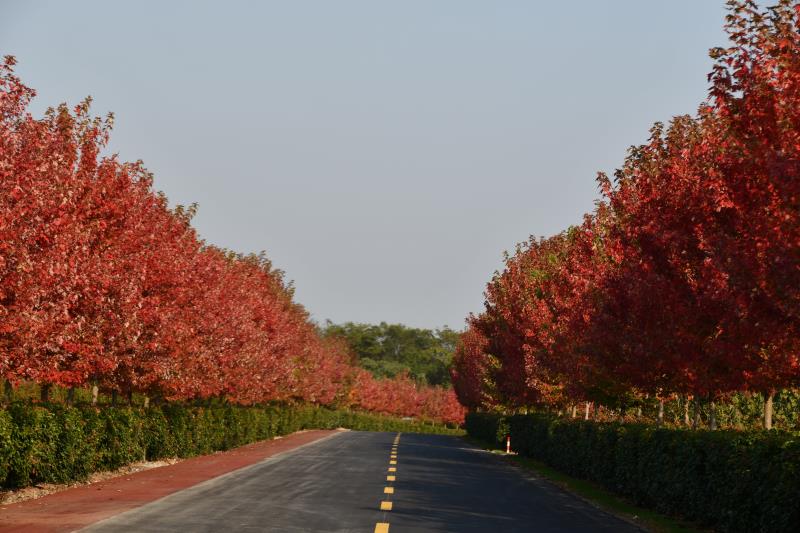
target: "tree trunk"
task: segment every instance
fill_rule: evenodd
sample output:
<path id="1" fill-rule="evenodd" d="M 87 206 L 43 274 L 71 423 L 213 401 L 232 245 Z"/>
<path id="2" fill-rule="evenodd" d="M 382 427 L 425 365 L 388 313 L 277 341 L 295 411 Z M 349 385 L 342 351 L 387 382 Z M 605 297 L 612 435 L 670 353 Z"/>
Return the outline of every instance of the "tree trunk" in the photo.
<path id="1" fill-rule="evenodd" d="M 693 429 L 697 429 L 701 423 L 701 418 L 700 403 L 699 399 L 695 398 L 694 401 L 694 417 L 692 427 Z"/>
<path id="2" fill-rule="evenodd" d="M 111 404 L 112 406 L 116 406 L 117 405 L 117 401 L 118 393 L 116 389 L 112 389 L 111 396 Z"/>
<path id="3" fill-rule="evenodd" d="M 637 408 L 637 420 L 641 420 L 642 416 L 642 408 L 643 407 L 639 406 Z"/>
<path id="4" fill-rule="evenodd" d="M 775 391 L 771 390 L 764 393 L 764 401 L 765 399 L 764 408 L 763 419 L 764 429 L 771 430 L 773 426 L 773 402 Z"/>
<path id="5" fill-rule="evenodd" d="M 684 424 L 687 428 L 688 427 L 690 426 L 689 403 L 689 396 L 685 394 L 683 398 L 684 402 Z"/>
<path id="6" fill-rule="evenodd" d="M 150 403 L 150 398 L 147 394 L 146 396 L 145 394 L 143 402 L 143 406 L 146 410 L 149 407 Z"/>
<path id="7" fill-rule="evenodd" d="M 571 416 L 573 419 L 576 418 L 577 414 L 577 405 L 575 404 L 573 404 L 571 410 Z"/>
<path id="8" fill-rule="evenodd" d="M 662 427 L 664 422 L 664 401 L 663 399 L 659 399 L 658 413 L 657 418 L 657 427 Z"/>
<path id="9" fill-rule="evenodd" d="M 50 401 L 50 396 L 51 384 L 45 383 L 40 386 L 40 400 L 43 404 Z"/>
<path id="10" fill-rule="evenodd" d="M 71 406 L 74 402 L 75 387 L 70 387 L 67 392 L 66 403 Z"/>
<path id="11" fill-rule="evenodd" d="M 9 380 L 4 380 L 4 399 L 5 403 L 10 404 L 13 399 L 13 388 Z"/>
<path id="12" fill-rule="evenodd" d="M 590 412 L 590 402 L 586 401 L 588 402 L 585 402 L 585 409 L 584 420 L 589 420 Z"/>
<path id="13" fill-rule="evenodd" d="M 129 406 L 132 406 L 133 404 L 133 395 L 132 390 L 129 389 L 126 394 L 127 394 L 127 401 Z"/>
<path id="14" fill-rule="evenodd" d="M 710 413 L 709 418 L 709 426 L 712 431 L 718 430 L 717 429 L 716 404 L 716 402 L 712 399 L 709 404 Z"/>
<path id="15" fill-rule="evenodd" d="M 92 385 L 91 392 L 91 402 L 92 406 L 97 405 L 99 393 L 99 388 L 96 382 L 95 381 Z"/>

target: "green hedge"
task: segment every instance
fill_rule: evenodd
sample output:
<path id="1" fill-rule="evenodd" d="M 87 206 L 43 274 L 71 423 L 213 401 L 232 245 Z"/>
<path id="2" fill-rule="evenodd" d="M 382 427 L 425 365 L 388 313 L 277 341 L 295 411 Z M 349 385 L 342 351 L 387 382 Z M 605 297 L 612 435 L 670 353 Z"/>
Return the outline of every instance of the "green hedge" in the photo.
<path id="1" fill-rule="evenodd" d="M 504 439 L 509 432 L 507 417 L 488 413 L 469 412 L 466 416 L 465 421 L 465 428 L 469 436 L 489 444 L 499 446 L 505 446 Z"/>
<path id="2" fill-rule="evenodd" d="M 146 409 L 123 407 L 105 407 L 49 405 L 40 406 L 18 402 L 0 411 L 0 486 L 10 488 L 45 482 L 61 483 L 85 479 L 91 472 L 115 469 L 136 461 L 175 457 L 188 457 L 226 449 L 304 429 L 330 429 L 341 427 L 360 430 L 444 433 L 457 434 L 459 430 L 382 416 L 306 405 L 278 405 L 254 407 L 225 406 L 205 408 L 170 404 Z"/>
<path id="3" fill-rule="evenodd" d="M 477 413 L 466 416 L 467 433 L 479 439 L 497 444 L 506 424 L 512 437 L 512 448 L 521 455 L 532 457 L 573 476 L 593 481 L 641 505 L 664 513 L 689 519 L 721 531 L 800 531 L 800 435 L 774 431 L 698 431 L 559 419 L 541 415 L 519 415 L 506 417 Z"/>

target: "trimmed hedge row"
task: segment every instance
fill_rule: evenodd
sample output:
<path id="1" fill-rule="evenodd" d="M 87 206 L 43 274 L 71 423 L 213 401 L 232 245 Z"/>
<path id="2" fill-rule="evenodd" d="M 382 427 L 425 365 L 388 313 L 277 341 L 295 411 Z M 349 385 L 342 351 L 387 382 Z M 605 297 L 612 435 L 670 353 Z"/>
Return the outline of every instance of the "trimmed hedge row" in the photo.
<path id="1" fill-rule="evenodd" d="M 144 409 L 125 407 L 105 407 L 50 405 L 45 406 L 19 403 L 0 410 L 0 486 L 11 488 L 43 482 L 62 483 L 85 479 L 92 472 L 115 469 L 136 461 L 206 454 L 305 429 L 330 429 L 341 427 L 359 430 L 446 433 L 455 434 L 460 430 L 358 412 L 333 410 L 310 405 L 277 405 L 254 407 L 227 406 L 204 408 L 172 404 Z"/>
<path id="2" fill-rule="evenodd" d="M 478 439 L 500 445 L 507 430 L 511 435 L 513 449 L 521 455 L 532 457 L 573 476 L 593 481 L 641 505 L 664 513 L 689 519 L 721 531 L 800 531 L 800 435 L 775 431 L 716 431 L 667 429 L 650 426 L 559 419 L 541 415 L 518 415 L 506 417 L 482 413 L 471 413 L 466 420 L 467 433 Z"/>

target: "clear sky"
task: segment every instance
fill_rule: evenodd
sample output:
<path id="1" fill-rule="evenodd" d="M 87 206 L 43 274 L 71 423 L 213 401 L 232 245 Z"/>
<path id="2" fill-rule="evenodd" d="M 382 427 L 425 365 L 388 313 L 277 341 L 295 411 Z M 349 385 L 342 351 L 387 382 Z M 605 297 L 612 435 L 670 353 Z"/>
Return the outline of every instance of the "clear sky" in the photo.
<path id="1" fill-rule="evenodd" d="M 579 222 L 597 197 L 595 173 L 619 167 L 629 145 L 645 141 L 651 122 L 694 111 L 707 94 L 708 48 L 725 44 L 723 0 L 493 1 L 454 0 L 225 2 L 140 1 L 133 2 L 0 0 L 0 54 L 17 55 L 19 76 L 38 91 L 34 113 L 63 101 L 74 103 L 91 94 L 98 114 L 114 111 L 117 121 L 110 148 L 127 160 L 143 159 L 172 203 L 200 203 L 195 225 L 208 242 L 243 252 L 262 250 L 297 283 L 297 297 L 319 321 L 402 322 L 413 326 L 462 328 L 466 314 L 482 310 L 484 284 L 502 264 L 502 253 L 532 235 L 547 236 Z"/>

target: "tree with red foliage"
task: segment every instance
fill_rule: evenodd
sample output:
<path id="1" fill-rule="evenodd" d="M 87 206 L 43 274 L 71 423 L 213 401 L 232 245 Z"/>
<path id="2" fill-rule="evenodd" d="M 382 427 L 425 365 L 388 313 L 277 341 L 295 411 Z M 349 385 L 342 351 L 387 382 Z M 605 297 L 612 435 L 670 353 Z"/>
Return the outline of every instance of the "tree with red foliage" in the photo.
<path id="1" fill-rule="evenodd" d="M 104 352 L 103 339 L 114 335 L 117 327 L 103 298 L 108 280 L 94 275 L 93 254 L 108 226 L 105 217 L 107 208 L 102 184 L 120 175 L 135 171 L 134 167 L 119 166 L 113 159 L 97 161 L 97 151 L 107 137 L 109 125 L 88 116 L 88 101 L 77 107 L 73 116 L 65 106 L 48 111 L 44 119 L 35 120 L 24 110 L 34 93 L 19 82 L 12 72 L 13 60 L 7 57 L 2 74 L 2 175 L 0 179 L 0 231 L 2 235 L 2 309 L 4 345 L 3 366 L 7 378 L 35 380 L 43 384 L 44 397 L 50 384 L 72 386 L 82 382 L 90 375 L 107 371 L 114 366 L 113 358 Z"/>
<path id="2" fill-rule="evenodd" d="M 732 46 L 711 50 L 717 64 L 709 77 L 712 83 L 711 100 L 706 116 L 705 131 L 713 166 L 706 178 L 714 209 L 707 211 L 701 229 L 711 261 L 734 295 L 732 319 L 724 326 L 746 349 L 741 351 L 748 388 L 763 392 L 766 398 L 765 427 L 771 427 L 771 397 L 778 388 L 797 385 L 800 380 L 800 229 L 800 156 L 800 4 L 785 0 L 764 12 L 752 2 L 738 2 L 731 5 L 727 28 Z"/>
<path id="3" fill-rule="evenodd" d="M 491 373 L 493 361 L 487 351 L 487 339 L 476 326 L 471 323 L 476 317 L 470 317 L 468 329 L 461 336 L 454 353 L 451 371 L 451 378 L 454 390 L 461 404 L 467 408 L 473 410 L 487 407 L 495 403 L 490 392 L 492 388 L 492 378 Z"/>

